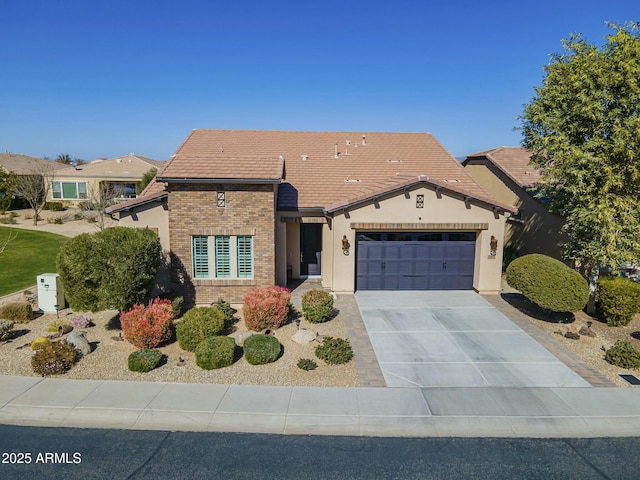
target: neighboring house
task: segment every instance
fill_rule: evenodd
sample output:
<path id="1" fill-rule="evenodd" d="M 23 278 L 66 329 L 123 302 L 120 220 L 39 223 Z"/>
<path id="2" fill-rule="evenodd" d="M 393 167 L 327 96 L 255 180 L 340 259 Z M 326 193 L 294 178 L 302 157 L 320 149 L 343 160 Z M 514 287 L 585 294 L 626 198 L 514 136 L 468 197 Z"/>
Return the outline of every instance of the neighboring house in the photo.
<path id="1" fill-rule="evenodd" d="M 106 209 L 124 225 L 156 230 L 166 251 L 170 251 L 173 289 L 181 290 L 190 302 L 207 305 L 220 298 L 239 303 L 246 292 L 255 286 L 284 285 L 292 278 L 319 277 L 323 286 L 339 293 L 360 290 L 405 290 L 474 289 L 481 292 L 499 292 L 502 248 L 495 250 L 495 243 L 503 240 L 505 213 L 517 211 L 511 205 L 495 200 L 429 133 L 386 133 L 194 130 L 177 150 L 151 185 L 137 198 Z"/>
<path id="2" fill-rule="evenodd" d="M 521 147 L 500 147 L 466 156 L 462 163 L 468 172 L 497 200 L 518 208 L 518 214 L 508 219 L 505 232 L 505 247 L 511 247 L 518 254 L 542 253 L 562 260 L 560 243 L 566 239 L 559 231 L 564 224 L 564 217 L 549 211 L 544 203 L 535 197 L 533 192 L 540 178 L 540 172 L 530 165 L 531 154 Z"/>
<path id="3" fill-rule="evenodd" d="M 0 153 L 0 168 L 8 172 L 12 172 L 17 175 L 34 175 L 51 174 L 55 175 L 60 172 L 74 169 L 69 165 L 63 164 L 48 160 L 20 154 L 8 153 Z"/>
<path id="4" fill-rule="evenodd" d="M 51 180 L 50 200 L 60 200 L 75 203 L 85 201 L 106 194 L 110 196 L 115 200 L 121 200 L 136 198 L 136 189 L 140 183 L 144 174 L 153 168 L 161 170 L 165 163 L 132 154 L 110 159 L 97 159 L 79 166 L 55 173 Z"/>

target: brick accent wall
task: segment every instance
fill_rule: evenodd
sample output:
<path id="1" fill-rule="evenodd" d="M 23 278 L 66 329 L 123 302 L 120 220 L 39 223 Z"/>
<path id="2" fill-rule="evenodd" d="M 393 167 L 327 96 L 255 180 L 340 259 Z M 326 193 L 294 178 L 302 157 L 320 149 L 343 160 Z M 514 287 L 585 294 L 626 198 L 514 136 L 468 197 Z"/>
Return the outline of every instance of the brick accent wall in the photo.
<path id="1" fill-rule="evenodd" d="M 241 303 L 244 294 L 254 287 L 274 285 L 275 281 L 275 189 L 273 185 L 229 184 L 169 184 L 168 206 L 173 288 L 183 294 L 187 304 L 210 304 L 221 298 L 230 303 Z M 254 279 L 193 279 L 191 243 L 191 235 L 253 235 L 253 249 Z M 217 207 L 217 191 L 225 191 L 226 207 Z M 210 266 L 213 272 L 213 261 Z"/>

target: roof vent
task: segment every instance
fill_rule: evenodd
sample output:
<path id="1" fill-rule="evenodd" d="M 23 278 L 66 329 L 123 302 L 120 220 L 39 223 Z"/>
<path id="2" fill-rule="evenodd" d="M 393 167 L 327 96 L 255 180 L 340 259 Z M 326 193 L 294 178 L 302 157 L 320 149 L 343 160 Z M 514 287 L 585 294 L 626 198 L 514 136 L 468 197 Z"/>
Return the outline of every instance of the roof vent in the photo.
<path id="1" fill-rule="evenodd" d="M 396 164 L 402 163 L 402 160 L 395 159 L 386 160 L 389 162 L 387 163 Z"/>
<path id="2" fill-rule="evenodd" d="M 117 158 L 116 161 L 116 163 L 121 163 L 122 161 L 122 159 L 121 158 Z"/>
<path id="3" fill-rule="evenodd" d="M 429 177 L 427 175 L 421 174 L 419 175 L 418 176 L 418 181 L 428 181 L 429 179 Z"/>
<path id="4" fill-rule="evenodd" d="M 338 142 L 336 142 L 335 145 L 335 153 L 334 158 L 337 159 L 338 159 L 340 154 L 338 150 Z"/>
<path id="5" fill-rule="evenodd" d="M 345 179 L 345 182 L 350 183 L 359 183 L 360 181 L 360 179 Z"/>
<path id="6" fill-rule="evenodd" d="M 362 145 L 365 146 L 366 144 L 366 135 L 363 134 L 362 137 Z"/>
<path id="7" fill-rule="evenodd" d="M 450 183 L 460 183 L 460 180 L 456 179 L 446 179 L 445 182 Z"/>
<path id="8" fill-rule="evenodd" d="M 304 161 L 308 160 L 309 156 L 305 154 L 304 153 L 301 157 L 302 161 Z"/>

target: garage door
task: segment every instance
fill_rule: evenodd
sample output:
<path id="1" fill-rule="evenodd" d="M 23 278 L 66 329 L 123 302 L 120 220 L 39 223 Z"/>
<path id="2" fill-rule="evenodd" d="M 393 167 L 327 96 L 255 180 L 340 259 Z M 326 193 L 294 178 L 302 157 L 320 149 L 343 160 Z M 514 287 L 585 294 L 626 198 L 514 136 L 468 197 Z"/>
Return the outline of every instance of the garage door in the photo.
<path id="1" fill-rule="evenodd" d="M 356 290 L 461 290 L 473 288 L 473 282 L 476 236 L 474 232 L 391 232 L 387 233 L 373 232 L 364 232 L 357 235 L 357 254 Z"/>

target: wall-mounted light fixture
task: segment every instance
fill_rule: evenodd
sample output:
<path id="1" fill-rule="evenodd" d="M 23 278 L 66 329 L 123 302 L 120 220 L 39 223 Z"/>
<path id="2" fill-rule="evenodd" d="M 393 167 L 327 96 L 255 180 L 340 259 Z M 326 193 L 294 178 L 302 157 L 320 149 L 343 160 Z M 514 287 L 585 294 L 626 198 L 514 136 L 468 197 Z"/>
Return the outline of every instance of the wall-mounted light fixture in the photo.
<path id="1" fill-rule="evenodd" d="M 497 252 L 498 244 L 498 240 L 492 235 L 490 239 L 490 255 L 494 257 L 496 256 Z"/>
<path id="2" fill-rule="evenodd" d="M 342 241 L 342 250 L 344 255 L 349 255 L 350 244 L 348 239 L 346 235 L 343 235 Z"/>

